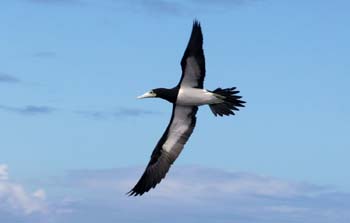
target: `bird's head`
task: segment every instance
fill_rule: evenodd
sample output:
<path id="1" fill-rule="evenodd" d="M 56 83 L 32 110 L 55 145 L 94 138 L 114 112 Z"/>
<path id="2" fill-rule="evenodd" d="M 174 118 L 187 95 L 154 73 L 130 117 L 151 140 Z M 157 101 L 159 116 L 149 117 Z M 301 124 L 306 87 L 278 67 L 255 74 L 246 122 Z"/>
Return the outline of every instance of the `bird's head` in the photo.
<path id="1" fill-rule="evenodd" d="M 145 93 L 144 94 L 137 97 L 138 99 L 151 98 L 158 97 L 156 90 L 157 89 L 153 89 Z"/>
<path id="2" fill-rule="evenodd" d="M 155 98 L 155 97 L 164 99 L 172 103 L 174 103 L 176 100 L 178 90 L 173 88 L 174 89 L 159 88 L 155 88 L 157 89 L 153 89 L 140 96 L 136 97 L 139 99 L 148 98 Z"/>

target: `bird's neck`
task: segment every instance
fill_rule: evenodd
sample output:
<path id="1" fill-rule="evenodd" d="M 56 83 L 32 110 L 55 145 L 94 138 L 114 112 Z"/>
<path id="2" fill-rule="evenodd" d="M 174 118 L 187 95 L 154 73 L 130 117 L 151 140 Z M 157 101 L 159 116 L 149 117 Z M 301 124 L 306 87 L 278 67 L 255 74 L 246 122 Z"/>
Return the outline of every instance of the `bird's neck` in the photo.
<path id="1" fill-rule="evenodd" d="M 174 88 L 169 89 L 163 88 L 162 87 L 159 93 L 158 92 L 158 97 L 168 101 L 168 102 L 172 103 L 176 103 L 176 101 L 179 89 L 176 87 Z"/>

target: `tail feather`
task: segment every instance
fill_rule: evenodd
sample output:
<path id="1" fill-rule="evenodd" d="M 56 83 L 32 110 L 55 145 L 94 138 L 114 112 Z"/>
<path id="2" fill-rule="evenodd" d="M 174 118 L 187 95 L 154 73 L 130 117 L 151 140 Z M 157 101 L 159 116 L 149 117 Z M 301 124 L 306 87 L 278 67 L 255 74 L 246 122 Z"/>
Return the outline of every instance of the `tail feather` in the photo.
<path id="1" fill-rule="evenodd" d="M 241 100 L 239 100 L 243 97 L 236 95 L 240 92 L 236 90 L 236 87 L 231 87 L 233 88 L 228 88 L 224 89 L 218 88 L 216 90 L 212 91 L 219 99 L 223 100 L 223 102 L 214 104 L 210 104 L 209 106 L 211 110 L 215 116 L 219 115 L 220 116 L 226 115 L 227 116 L 236 114 L 233 111 L 237 111 L 240 109 L 237 107 L 245 107 L 244 105 L 245 101 Z"/>

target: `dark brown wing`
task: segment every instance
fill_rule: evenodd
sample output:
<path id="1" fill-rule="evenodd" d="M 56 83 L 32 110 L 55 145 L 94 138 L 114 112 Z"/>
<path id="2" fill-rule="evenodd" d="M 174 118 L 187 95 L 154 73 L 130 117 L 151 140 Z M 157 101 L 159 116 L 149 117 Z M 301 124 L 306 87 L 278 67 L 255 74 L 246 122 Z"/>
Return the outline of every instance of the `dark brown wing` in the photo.
<path id="1" fill-rule="evenodd" d="M 182 73 L 181 80 L 180 78 L 179 86 L 184 87 L 203 88 L 203 86 L 205 75 L 205 59 L 203 49 L 203 37 L 200 24 L 198 21 L 194 21 L 191 36 L 188 44 L 181 61 Z"/>
<path id="2" fill-rule="evenodd" d="M 179 155 L 181 152 L 185 144 L 188 140 L 194 129 L 196 121 L 196 114 L 199 107 L 193 106 L 184 106 L 174 105 L 171 119 L 169 124 L 166 130 L 161 138 L 158 142 L 151 156 L 150 162 L 148 164 L 143 174 L 138 182 L 130 192 L 128 193 L 130 196 L 135 195 L 133 196 L 141 195 L 153 188 L 165 177 L 170 167 Z"/>

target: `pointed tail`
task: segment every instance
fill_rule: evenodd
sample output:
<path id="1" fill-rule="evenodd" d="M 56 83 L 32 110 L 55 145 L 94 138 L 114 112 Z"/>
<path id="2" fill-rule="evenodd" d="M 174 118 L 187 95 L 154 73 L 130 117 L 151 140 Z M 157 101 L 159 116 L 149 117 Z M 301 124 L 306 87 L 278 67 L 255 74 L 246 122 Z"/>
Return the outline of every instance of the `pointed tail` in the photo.
<path id="1" fill-rule="evenodd" d="M 209 106 L 211 110 L 215 116 L 219 115 L 220 116 L 226 115 L 227 116 L 231 115 L 235 115 L 234 111 L 239 111 L 238 107 L 245 107 L 244 105 L 245 101 L 239 100 L 243 97 L 236 95 L 240 92 L 236 90 L 235 91 L 236 87 L 231 87 L 233 88 L 228 88 L 224 89 L 218 88 L 215 90 L 211 92 L 214 93 L 216 97 L 222 100 L 224 102 L 213 104 L 209 104 Z"/>

